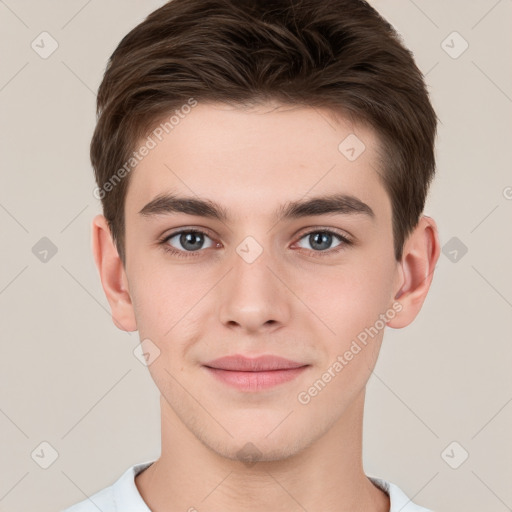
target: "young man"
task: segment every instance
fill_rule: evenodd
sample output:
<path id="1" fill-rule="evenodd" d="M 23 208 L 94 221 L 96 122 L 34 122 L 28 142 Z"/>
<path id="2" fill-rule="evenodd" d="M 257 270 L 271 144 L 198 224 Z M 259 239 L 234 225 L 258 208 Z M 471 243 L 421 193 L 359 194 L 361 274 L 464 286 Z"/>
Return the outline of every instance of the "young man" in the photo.
<path id="1" fill-rule="evenodd" d="M 375 365 L 386 325 L 402 329 L 415 319 L 429 290 L 440 249 L 435 221 L 421 214 L 435 167 L 434 148 L 436 121 L 420 71 L 390 25 L 361 0 L 174 0 L 157 10 L 125 37 L 112 55 L 98 94 L 98 122 L 90 148 L 104 214 L 93 220 L 93 252 L 116 327 L 128 331 L 139 330 L 142 352 L 161 397 L 162 456 L 130 467 L 115 483 L 71 508 L 67 512 L 283 511 L 408 512 L 428 510 L 412 503 L 397 485 L 365 474 L 362 464 L 362 423 L 366 384 Z"/>

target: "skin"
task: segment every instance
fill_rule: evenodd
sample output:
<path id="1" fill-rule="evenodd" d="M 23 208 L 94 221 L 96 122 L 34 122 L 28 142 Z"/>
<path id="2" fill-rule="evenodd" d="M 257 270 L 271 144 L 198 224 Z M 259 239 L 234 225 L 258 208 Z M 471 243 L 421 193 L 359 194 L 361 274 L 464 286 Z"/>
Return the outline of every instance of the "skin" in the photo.
<path id="1" fill-rule="evenodd" d="M 423 215 L 405 244 L 402 261 L 394 260 L 391 203 L 379 177 L 378 138 L 373 130 L 315 108 L 269 104 L 243 109 L 217 104 L 198 104 L 133 170 L 125 204 L 127 268 L 122 265 L 102 214 L 93 218 L 93 252 L 115 325 L 127 331 L 139 330 L 140 340 L 149 339 L 161 352 L 148 368 L 161 394 L 162 453 L 158 460 L 134 480 L 141 495 L 153 512 L 196 509 L 212 511 L 389 511 L 389 497 L 366 478 L 362 465 L 362 422 L 366 384 L 376 363 L 384 328 L 307 404 L 299 403 L 297 394 L 310 388 L 363 331 L 399 302 L 402 310 L 386 323 L 391 328 L 402 328 L 411 323 L 419 312 L 430 286 L 440 250 L 436 223 Z M 273 354 L 309 365 L 296 379 L 262 392 L 242 392 L 214 379 L 203 367 L 204 362 L 230 354 L 258 355 Z M 372 207 L 375 218 L 360 214 L 329 214 L 276 222 L 274 212 L 285 202 L 332 192 L 351 194 Z M 158 194 L 167 192 L 210 199 L 222 205 L 231 216 L 227 222 L 179 213 L 147 217 L 138 212 Z M 183 258 L 165 252 L 159 240 L 182 227 L 207 231 L 202 248 Z M 334 254 L 341 241 L 335 235 L 327 249 L 315 248 L 306 234 L 316 228 L 333 230 L 355 241 Z M 367 148 L 355 161 L 350 161 L 338 150 L 338 144 L 354 132 Z M 254 238 L 264 251 L 253 263 L 247 263 L 235 250 L 248 235 Z M 251 465 L 239 454 L 249 442 L 257 456 Z M 178 236 L 165 243 L 187 254 Z"/>

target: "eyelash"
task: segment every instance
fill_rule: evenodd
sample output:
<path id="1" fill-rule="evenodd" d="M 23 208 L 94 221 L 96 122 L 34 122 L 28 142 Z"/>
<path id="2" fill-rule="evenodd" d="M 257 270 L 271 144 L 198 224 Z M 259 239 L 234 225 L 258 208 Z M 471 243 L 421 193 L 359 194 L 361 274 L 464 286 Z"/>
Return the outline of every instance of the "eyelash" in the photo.
<path id="1" fill-rule="evenodd" d="M 334 248 L 321 251 L 307 250 L 315 257 L 323 257 L 326 255 L 332 255 L 344 250 L 347 246 L 351 246 L 354 242 L 349 238 L 329 229 L 315 229 L 303 234 L 299 239 L 300 240 L 314 233 L 330 234 L 340 239 L 341 243 Z M 175 249 L 166 242 L 178 235 L 185 233 L 203 234 L 210 238 L 207 232 L 195 229 L 187 229 L 178 231 L 165 236 L 164 238 L 159 240 L 159 243 L 165 252 L 170 253 L 171 255 L 185 258 L 190 257 L 194 257 L 204 250 L 190 251 L 184 251 Z"/>

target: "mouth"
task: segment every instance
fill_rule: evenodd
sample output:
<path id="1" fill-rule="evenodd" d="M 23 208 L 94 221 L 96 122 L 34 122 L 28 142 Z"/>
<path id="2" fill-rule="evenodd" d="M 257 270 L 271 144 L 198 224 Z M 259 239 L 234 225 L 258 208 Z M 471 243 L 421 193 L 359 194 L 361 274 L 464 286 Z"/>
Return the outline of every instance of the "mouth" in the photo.
<path id="1" fill-rule="evenodd" d="M 267 355 L 254 358 L 250 358 L 240 355 L 232 355 L 213 360 L 203 365 L 206 369 L 213 377 L 222 382 L 241 391 L 247 391 L 251 392 L 265 390 L 290 381 L 297 377 L 307 369 L 310 365 L 271 355 Z"/>

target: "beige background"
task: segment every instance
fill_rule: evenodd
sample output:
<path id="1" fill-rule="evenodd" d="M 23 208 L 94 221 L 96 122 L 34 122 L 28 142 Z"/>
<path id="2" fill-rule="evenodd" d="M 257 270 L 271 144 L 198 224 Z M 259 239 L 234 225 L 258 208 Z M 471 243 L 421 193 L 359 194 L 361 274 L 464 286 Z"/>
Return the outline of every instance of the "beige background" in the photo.
<path id="1" fill-rule="evenodd" d="M 158 457 L 160 432 L 158 394 L 146 368 L 133 356 L 139 334 L 121 332 L 114 327 L 90 250 L 91 219 L 101 209 L 92 192 L 95 185 L 87 153 L 95 118 L 95 94 L 108 58 L 123 35 L 163 2 L 126 0 L 0 0 L 0 142 L 1 146 L 0 229 L 1 240 L 0 291 L 2 338 L 0 397 L 0 511 L 55 512 L 86 497 L 116 480 L 130 465 Z M 511 381 L 512 273 L 510 266 L 512 251 L 512 138 L 511 1 L 374 0 L 373 4 L 397 27 L 425 74 L 440 121 L 438 143 L 438 174 L 425 212 L 437 220 L 445 253 L 440 258 L 430 294 L 417 320 L 405 330 L 387 330 L 379 362 L 368 387 L 364 451 L 366 472 L 396 482 L 415 501 L 438 511 L 504 511 L 512 509 L 512 386 Z M 45 30 L 59 43 L 56 51 L 44 60 L 30 45 Z M 42 237 L 50 239 L 58 251 L 43 263 L 33 252 Z M 39 465 L 51 462 L 52 449 L 59 455 L 46 470 Z M 470 47 L 460 55 L 466 40 Z M 461 243 L 469 249 L 462 255 Z"/>

